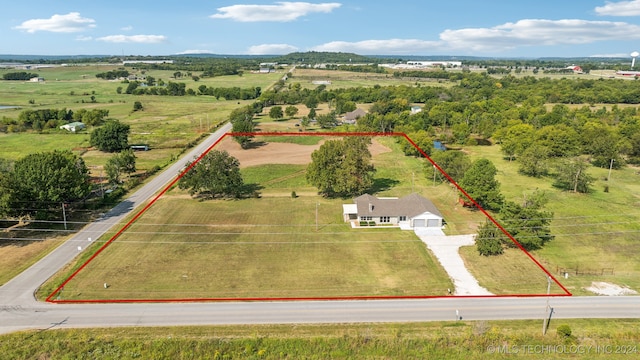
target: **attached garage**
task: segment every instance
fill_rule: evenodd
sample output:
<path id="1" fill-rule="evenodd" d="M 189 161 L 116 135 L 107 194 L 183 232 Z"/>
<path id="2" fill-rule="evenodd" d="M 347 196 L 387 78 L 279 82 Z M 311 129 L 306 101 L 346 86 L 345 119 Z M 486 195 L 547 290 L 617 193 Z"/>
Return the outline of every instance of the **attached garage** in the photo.
<path id="1" fill-rule="evenodd" d="M 414 228 L 417 227 L 425 227 L 426 225 L 426 219 L 414 219 L 413 226 L 414 224 Z"/>
<path id="2" fill-rule="evenodd" d="M 441 220 L 439 219 L 428 219 L 427 222 L 427 227 L 441 227 Z"/>

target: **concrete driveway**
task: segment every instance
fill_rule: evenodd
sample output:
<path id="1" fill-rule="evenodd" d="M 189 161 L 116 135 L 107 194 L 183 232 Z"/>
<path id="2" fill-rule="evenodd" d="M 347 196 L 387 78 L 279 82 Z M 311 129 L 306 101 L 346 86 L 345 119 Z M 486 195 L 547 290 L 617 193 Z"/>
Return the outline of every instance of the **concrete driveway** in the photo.
<path id="1" fill-rule="evenodd" d="M 468 235 L 446 236 L 440 229 L 420 228 L 415 228 L 414 230 L 417 236 L 423 241 L 436 257 L 454 283 L 453 295 L 494 295 L 486 289 L 481 287 L 473 275 L 467 270 L 458 250 L 462 246 L 469 246 L 475 243 L 474 239 L 475 235 Z"/>

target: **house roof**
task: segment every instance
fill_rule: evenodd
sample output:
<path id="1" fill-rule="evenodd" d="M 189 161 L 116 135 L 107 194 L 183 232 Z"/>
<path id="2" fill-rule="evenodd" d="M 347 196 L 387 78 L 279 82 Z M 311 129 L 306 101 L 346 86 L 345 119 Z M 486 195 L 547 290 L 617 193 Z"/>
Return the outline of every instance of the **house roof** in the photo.
<path id="1" fill-rule="evenodd" d="M 356 120 L 361 117 L 365 115 L 366 115 L 366 113 L 363 109 L 357 108 L 356 110 L 346 113 L 345 112 L 344 118 L 347 120 Z"/>
<path id="2" fill-rule="evenodd" d="M 367 194 L 362 195 L 354 199 L 357 209 L 358 216 L 406 216 L 410 218 L 428 212 L 438 216 L 443 217 L 435 205 L 429 200 L 415 193 L 400 198 L 380 198 Z"/>

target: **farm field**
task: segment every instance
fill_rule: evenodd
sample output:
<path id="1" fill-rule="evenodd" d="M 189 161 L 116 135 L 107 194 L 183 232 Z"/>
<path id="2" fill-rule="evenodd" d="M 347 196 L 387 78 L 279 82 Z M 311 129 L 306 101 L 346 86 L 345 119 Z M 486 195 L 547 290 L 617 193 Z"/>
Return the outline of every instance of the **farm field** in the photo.
<path id="1" fill-rule="evenodd" d="M 191 199 L 185 192 L 172 188 L 115 241 L 67 284 L 57 300 L 169 299 L 274 298 L 375 296 L 443 296 L 452 283 L 431 253 L 413 232 L 396 229 L 352 229 L 342 220 L 342 205 L 351 199 L 324 199 L 316 195 L 317 190 L 306 183 L 304 173 L 312 151 L 320 145 L 301 145 L 296 143 L 264 142 L 258 135 L 255 140 L 260 146 L 243 150 L 230 138 L 226 138 L 217 146 L 239 159 L 246 183 L 258 186 L 261 199 L 201 201 Z M 370 147 L 377 170 L 376 181 L 380 196 L 402 196 L 416 191 L 432 199 L 448 220 L 447 232 L 451 234 L 469 234 L 485 215 L 463 208 L 457 203 L 456 192 L 448 185 L 431 183 L 423 174 L 424 160 L 402 156 L 395 138 L 375 137 Z M 540 294 L 546 291 L 547 282 L 542 270 L 522 252 L 514 252 L 511 257 L 517 260 L 517 270 L 526 277 L 538 273 L 540 278 L 523 282 L 522 275 L 494 279 L 496 294 Z M 45 297 L 72 272 L 67 270 L 39 293 Z M 503 264 L 495 264 L 494 270 L 509 273 L 513 268 L 501 269 Z M 551 293 L 560 294 L 562 290 L 554 285 Z M 98 247 L 110 238 L 106 237 L 93 246 Z M 291 192 L 296 192 L 297 198 L 291 198 Z M 75 267 L 87 260 L 88 254 Z M 315 209 L 318 213 L 316 230 Z"/>
<path id="2" fill-rule="evenodd" d="M 109 116 L 129 125 L 131 129 L 129 144 L 148 144 L 152 150 L 136 152 L 136 167 L 139 174 L 157 167 L 163 167 L 175 160 L 191 142 L 226 120 L 231 111 L 251 101 L 235 101 L 218 100 L 210 96 L 137 96 L 117 93 L 117 87 L 126 88 L 126 84 L 116 81 L 109 81 L 96 78 L 96 74 L 116 69 L 115 65 L 84 65 L 77 66 L 45 68 L 33 70 L 46 79 L 44 83 L 34 83 L 26 81 L 0 81 L 0 105 L 11 105 L 19 108 L 0 109 L 0 117 L 17 118 L 24 109 L 69 109 L 74 111 L 95 108 L 109 110 Z M 0 133 L 0 157 L 10 160 L 17 160 L 31 153 L 56 150 L 69 150 L 82 157 L 95 181 L 107 178 L 103 168 L 111 154 L 90 149 L 90 132 L 94 129 L 90 128 L 75 135 L 59 129 L 45 129 L 43 133 L 23 132 Z M 57 246 L 64 237 L 53 231 L 45 233 L 32 234 L 29 238 L 47 239 L 46 242 L 28 241 L 6 243 L 0 246 L 6 260 L 0 262 L 0 285 L 16 274 L 16 270 L 25 268 Z M 247 73 L 242 76 L 223 76 L 211 78 L 203 78 L 197 82 L 190 78 L 172 79 L 172 71 L 148 70 L 145 74 L 167 81 L 187 82 L 187 88 L 197 89 L 199 85 L 228 87 L 232 86 L 245 87 L 261 86 L 264 90 L 271 86 L 282 74 L 259 74 Z M 140 101 L 144 107 L 144 111 L 132 112 L 134 101 Z M 14 69 L 0 69 L 0 76 Z M 84 215 L 79 221 L 87 221 Z M 95 102 L 91 102 L 91 96 L 95 97 Z M 51 225 L 59 230 L 59 225 Z"/>

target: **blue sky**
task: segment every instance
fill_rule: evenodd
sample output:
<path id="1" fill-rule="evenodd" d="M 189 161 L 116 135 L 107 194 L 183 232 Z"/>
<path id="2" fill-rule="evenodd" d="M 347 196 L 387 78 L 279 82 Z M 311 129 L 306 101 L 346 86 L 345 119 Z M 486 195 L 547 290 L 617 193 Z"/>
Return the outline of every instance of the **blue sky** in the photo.
<path id="1" fill-rule="evenodd" d="M 640 49 L 640 0 L 615 1 L 593 0 L 541 0 L 525 2 L 509 0 L 442 0 L 436 1 L 400 0 L 394 1 L 360 0 L 329 1 L 195 0 L 172 1 L 156 0 L 30 0 L 25 2 L 11 1 L 3 4 L 0 14 L 0 54 L 51 55 L 168 55 L 189 53 L 242 54 L 285 54 L 296 51 L 328 51 L 351 52 L 363 55 L 436 55 L 510 57 L 542 57 L 625 56 Z"/>

